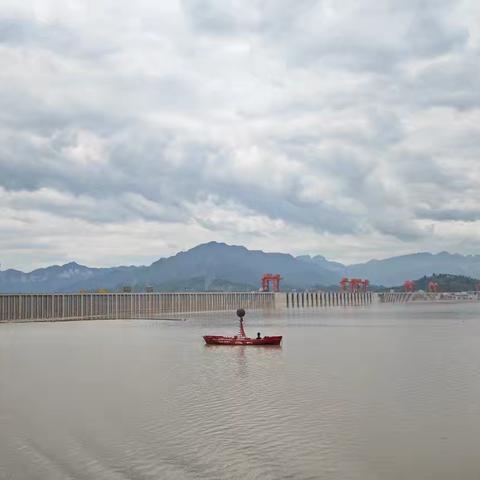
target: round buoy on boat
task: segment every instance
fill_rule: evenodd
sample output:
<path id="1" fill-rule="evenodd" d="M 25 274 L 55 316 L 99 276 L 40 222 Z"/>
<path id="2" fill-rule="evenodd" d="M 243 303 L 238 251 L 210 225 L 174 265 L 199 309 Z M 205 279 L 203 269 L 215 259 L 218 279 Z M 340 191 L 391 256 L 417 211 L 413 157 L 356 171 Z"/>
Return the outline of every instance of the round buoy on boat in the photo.
<path id="1" fill-rule="evenodd" d="M 238 308 L 236 312 L 237 316 L 241 318 L 242 319 L 245 315 L 246 312 L 245 311 L 243 308 Z"/>

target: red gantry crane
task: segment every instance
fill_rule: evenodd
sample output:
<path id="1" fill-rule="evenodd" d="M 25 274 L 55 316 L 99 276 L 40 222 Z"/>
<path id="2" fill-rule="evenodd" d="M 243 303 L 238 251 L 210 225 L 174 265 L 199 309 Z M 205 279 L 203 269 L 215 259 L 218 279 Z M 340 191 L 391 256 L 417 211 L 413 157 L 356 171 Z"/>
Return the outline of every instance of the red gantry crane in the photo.
<path id="1" fill-rule="evenodd" d="M 275 275 L 268 273 L 267 273 L 263 275 L 262 280 L 262 285 L 261 290 L 264 292 L 270 292 L 268 291 L 279 292 L 280 290 L 280 282 L 281 278 L 280 274 L 275 274 Z M 270 283 L 272 283 L 272 290 L 270 290 Z"/>
<path id="2" fill-rule="evenodd" d="M 343 277 L 340 282 L 340 286 L 342 291 L 347 291 L 350 282 L 348 278 L 344 277 Z"/>
<path id="3" fill-rule="evenodd" d="M 369 279 L 360 279 L 354 278 L 350 279 L 343 277 L 340 282 L 340 286 L 342 291 L 350 290 L 350 292 L 364 292 L 368 291 L 369 285 Z"/>
<path id="4" fill-rule="evenodd" d="M 414 292 L 415 290 L 415 282 L 411 280 L 406 280 L 404 283 L 404 291 L 407 292 Z"/>
<path id="5" fill-rule="evenodd" d="M 430 281 L 428 284 L 428 292 L 431 293 L 437 293 L 439 290 L 439 284 L 436 282 Z"/>

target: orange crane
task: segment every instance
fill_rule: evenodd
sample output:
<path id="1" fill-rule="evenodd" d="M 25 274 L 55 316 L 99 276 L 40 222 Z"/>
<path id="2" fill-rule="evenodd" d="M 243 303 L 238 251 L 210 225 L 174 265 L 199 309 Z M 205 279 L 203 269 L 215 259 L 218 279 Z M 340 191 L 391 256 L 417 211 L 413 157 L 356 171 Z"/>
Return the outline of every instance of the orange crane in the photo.
<path id="1" fill-rule="evenodd" d="M 261 290 L 264 292 L 269 292 L 270 290 L 270 284 L 272 281 L 272 291 L 275 292 L 279 292 L 280 288 L 280 281 L 282 278 L 279 273 L 274 275 L 269 273 L 267 273 L 263 275 L 262 280 L 262 286 Z"/>
<path id="2" fill-rule="evenodd" d="M 342 291 L 347 291 L 349 284 L 350 284 L 350 280 L 348 278 L 344 277 L 343 277 L 340 282 L 340 286 Z"/>
<path id="3" fill-rule="evenodd" d="M 369 279 L 360 279 L 354 278 L 350 279 L 343 277 L 340 282 L 340 286 L 342 291 L 347 291 L 348 287 L 349 287 L 350 292 L 357 292 L 361 291 L 364 292 L 368 291 L 369 285 Z"/>

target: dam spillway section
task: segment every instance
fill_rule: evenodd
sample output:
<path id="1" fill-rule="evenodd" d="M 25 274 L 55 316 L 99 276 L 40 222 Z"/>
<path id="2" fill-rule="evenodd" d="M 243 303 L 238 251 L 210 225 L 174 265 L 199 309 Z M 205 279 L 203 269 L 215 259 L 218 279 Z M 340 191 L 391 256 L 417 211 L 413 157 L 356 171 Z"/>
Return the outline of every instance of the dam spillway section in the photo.
<path id="1" fill-rule="evenodd" d="M 374 300 L 374 295 L 371 291 L 364 292 L 321 291 L 317 292 L 289 292 L 285 293 L 285 308 L 313 308 L 351 306 L 359 306 L 371 304 Z"/>

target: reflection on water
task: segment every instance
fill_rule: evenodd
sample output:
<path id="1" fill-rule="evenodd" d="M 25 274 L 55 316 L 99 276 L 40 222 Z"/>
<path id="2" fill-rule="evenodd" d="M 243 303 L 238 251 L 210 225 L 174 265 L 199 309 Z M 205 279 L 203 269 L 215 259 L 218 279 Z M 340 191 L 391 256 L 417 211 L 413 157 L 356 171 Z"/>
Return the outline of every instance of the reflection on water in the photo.
<path id="1" fill-rule="evenodd" d="M 66 478 L 127 479 L 421 479 L 480 479 L 477 442 L 480 430 L 480 305 L 404 305 L 280 313 L 247 314 L 247 329 L 267 335 L 285 335 L 282 347 L 204 346 L 202 334 L 231 334 L 238 328 L 234 315 L 216 314 L 190 318 L 187 322 L 119 321 L 0 325 L 0 479 L 62 479 Z"/>
<path id="2" fill-rule="evenodd" d="M 231 346 L 230 348 L 234 351 L 229 352 L 229 347 L 216 345 L 206 345 L 203 347 L 213 355 L 220 356 L 213 359 L 206 359 L 205 361 L 212 364 L 216 364 L 219 362 L 226 363 L 230 361 L 237 364 L 237 373 L 238 377 L 244 377 L 248 376 L 250 372 L 248 366 L 248 351 L 252 349 L 256 351 L 252 361 L 254 362 L 253 370 L 254 374 L 257 372 L 261 372 L 258 367 L 262 361 L 269 362 L 274 361 L 278 361 L 278 356 L 282 348 L 281 346 L 263 346 L 259 347 L 245 346 Z"/>

